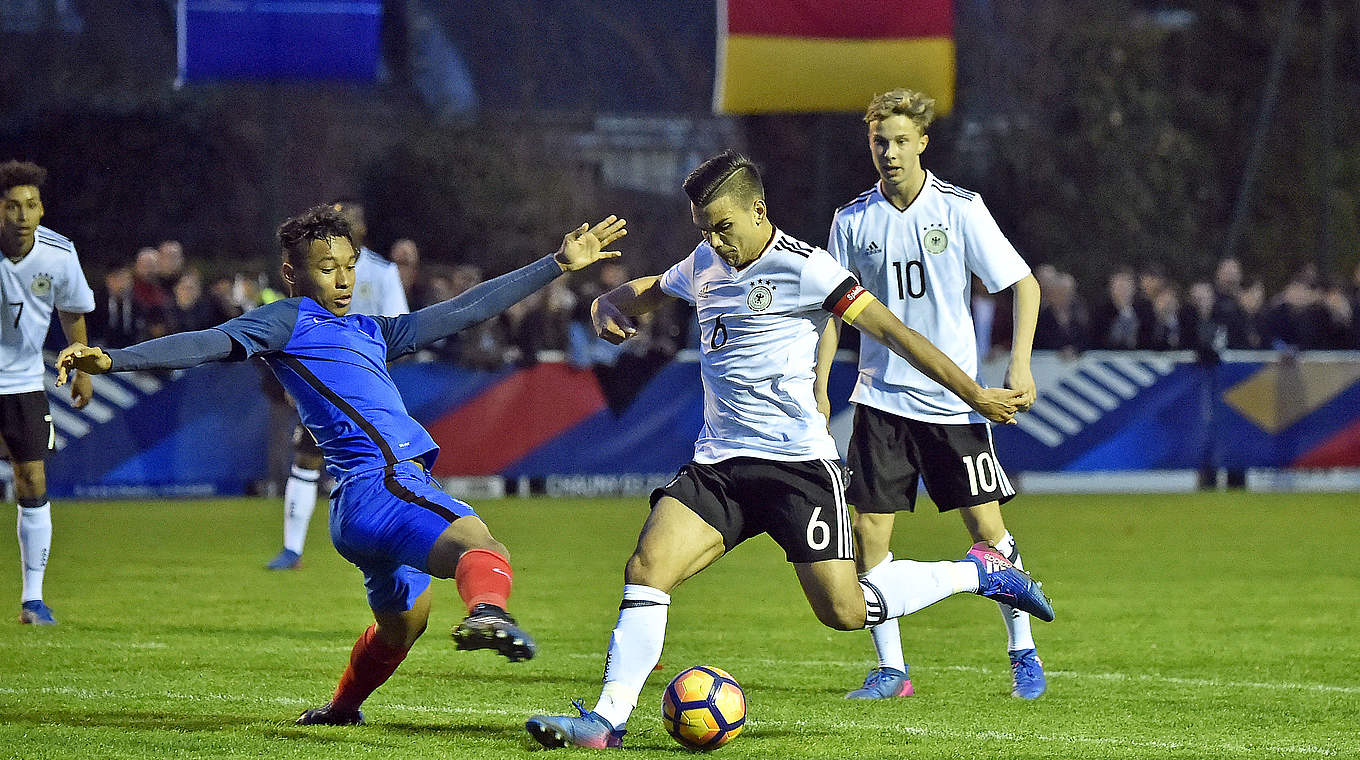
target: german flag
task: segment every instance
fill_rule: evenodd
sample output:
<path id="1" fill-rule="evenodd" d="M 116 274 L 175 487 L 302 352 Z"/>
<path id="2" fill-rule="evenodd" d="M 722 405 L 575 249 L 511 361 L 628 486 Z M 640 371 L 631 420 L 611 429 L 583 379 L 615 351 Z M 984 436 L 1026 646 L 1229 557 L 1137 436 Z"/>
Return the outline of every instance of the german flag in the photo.
<path id="1" fill-rule="evenodd" d="M 935 98 L 938 113 L 948 113 L 953 106 L 956 54 L 953 37 L 953 0 L 718 0 L 717 53 L 714 110 L 720 113 L 747 114 L 781 112 L 862 111 L 874 94 L 902 86 L 920 90 Z"/>

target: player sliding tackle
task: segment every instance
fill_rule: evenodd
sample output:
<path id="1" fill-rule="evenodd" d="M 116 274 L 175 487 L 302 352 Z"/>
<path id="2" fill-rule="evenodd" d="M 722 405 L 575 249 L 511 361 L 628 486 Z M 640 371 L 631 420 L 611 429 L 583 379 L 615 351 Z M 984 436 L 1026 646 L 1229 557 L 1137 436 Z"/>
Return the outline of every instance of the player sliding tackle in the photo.
<path id="1" fill-rule="evenodd" d="M 426 626 L 430 608 L 430 577 L 454 578 L 469 615 L 452 631 L 459 649 L 492 649 L 514 662 L 533 657 L 536 645 L 505 611 L 513 577 L 505 550 L 470 506 L 445 494 L 428 474 L 439 450 L 427 431 L 409 415 L 387 369 L 387 363 L 500 313 L 562 274 L 620 254 L 602 249 L 626 234 L 625 221 L 611 216 L 592 227 L 584 225 L 566 235 L 558 251 L 528 266 L 482 284 L 453 299 L 396 318 L 348 315 L 358 257 L 347 222 L 334 208 L 322 205 L 283 223 L 278 232 L 284 259 L 281 272 L 293 295 L 210 329 L 174 335 L 107 352 L 75 343 L 58 356 L 58 386 L 72 369 L 92 374 L 120 371 L 185 368 L 212 361 L 237 361 L 260 356 L 296 402 L 302 422 L 314 436 L 337 483 L 331 500 L 330 533 L 338 552 L 362 570 L 375 623 L 360 636 L 331 702 L 303 713 L 298 724 L 359 724 L 361 703 L 392 674 Z"/>
<path id="2" fill-rule="evenodd" d="M 617 344 L 636 333 L 633 318 L 660 307 L 669 296 L 695 304 L 702 332 L 700 365 L 705 399 L 704 422 L 692 459 L 669 485 L 652 492 L 652 509 L 626 567 L 623 600 L 606 659 L 604 689 L 593 711 L 576 702 L 580 716 L 533 716 L 525 726 L 543 746 L 618 747 L 645 680 L 661 654 L 671 590 L 746 539 L 767 532 L 785 550 L 817 619 L 836 630 L 862 629 L 918 610 L 956 593 L 971 592 L 1015 606 L 1045 620 L 1053 620 L 1052 606 L 1034 581 L 985 543 L 975 544 L 959 562 L 893 561 L 872 583 L 856 578 L 850 523 L 836 447 L 814 397 L 814 362 L 820 333 L 832 314 L 866 332 L 994 422 L 1013 422 L 1021 391 L 983 388 L 922 336 L 905 326 L 826 252 L 782 233 L 769 220 L 758 170 L 747 158 L 727 151 L 701 164 L 683 183 L 704 240 L 688 257 L 662 274 L 629 282 L 595 300 L 592 313 L 597 334 Z"/>

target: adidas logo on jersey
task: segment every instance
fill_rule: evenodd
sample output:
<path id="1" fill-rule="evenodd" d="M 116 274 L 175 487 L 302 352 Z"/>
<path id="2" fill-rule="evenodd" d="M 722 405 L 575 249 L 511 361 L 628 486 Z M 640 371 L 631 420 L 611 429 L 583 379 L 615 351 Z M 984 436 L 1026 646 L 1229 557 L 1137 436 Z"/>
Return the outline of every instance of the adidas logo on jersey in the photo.
<path id="1" fill-rule="evenodd" d="M 879 246 L 876 242 L 872 241 L 867 245 L 867 251 L 870 253 L 877 253 L 881 251 Z"/>

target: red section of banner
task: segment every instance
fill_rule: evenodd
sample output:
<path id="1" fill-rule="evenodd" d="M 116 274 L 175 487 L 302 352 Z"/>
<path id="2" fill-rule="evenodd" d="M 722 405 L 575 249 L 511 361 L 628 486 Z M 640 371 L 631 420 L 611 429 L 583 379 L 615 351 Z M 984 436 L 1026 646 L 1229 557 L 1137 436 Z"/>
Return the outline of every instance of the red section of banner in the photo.
<path id="1" fill-rule="evenodd" d="M 442 449 L 433 471 L 438 476 L 471 475 L 492 475 L 604 408 L 606 403 L 593 372 L 559 364 L 540 364 L 512 375 L 429 426 L 429 431 Z"/>
<path id="2" fill-rule="evenodd" d="M 1307 468 L 1360 467 L 1360 420 L 1356 420 L 1311 450 L 1301 456 L 1293 463 L 1294 467 Z"/>
<path id="3" fill-rule="evenodd" d="M 842 2 L 827 2 L 823 0 L 727 0 L 727 33 L 738 35 L 863 39 L 881 39 L 953 36 L 953 0 L 846 0 Z"/>

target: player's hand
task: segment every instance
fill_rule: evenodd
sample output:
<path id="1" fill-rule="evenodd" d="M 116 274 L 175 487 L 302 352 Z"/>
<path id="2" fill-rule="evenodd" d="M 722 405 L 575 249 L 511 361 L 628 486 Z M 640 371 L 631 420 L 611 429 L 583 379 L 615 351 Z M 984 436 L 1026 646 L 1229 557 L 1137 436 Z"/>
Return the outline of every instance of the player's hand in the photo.
<path id="1" fill-rule="evenodd" d="M 93 397 L 93 389 L 91 375 L 82 372 L 76 375 L 71 381 L 71 396 L 74 406 L 78 409 L 83 408 L 90 403 Z"/>
<path id="2" fill-rule="evenodd" d="M 100 348 L 87 346 L 80 343 L 74 343 L 61 351 L 56 360 L 57 374 L 56 386 L 61 386 L 66 383 L 69 371 L 76 371 L 92 375 L 108 372 L 112 366 L 112 361 Z M 79 383 L 79 375 L 75 380 Z"/>
<path id="3" fill-rule="evenodd" d="M 598 298 L 592 303 L 591 312 L 593 326 L 597 335 L 601 338 L 615 345 L 620 344 L 637 333 L 636 321 L 619 311 L 617 307 L 603 296 Z"/>
<path id="4" fill-rule="evenodd" d="M 1037 388 L 1029 366 L 1021 366 L 1012 364 L 1007 371 L 1005 385 L 1024 394 L 1017 405 L 1017 410 L 1021 412 L 1028 411 L 1037 399 Z"/>
<path id="5" fill-rule="evenodd" d="M 1014 417 L 1017 411 L 1019 402 L 1023 395 L 1021 391 L 1008 388 L 983 388 L 978 396 L 970 405 L 983 416 L 993 422 L 1004 424 L 1016 424 Z"/>
<path id="6" fill-rule="evenodd" d="M 627 234 L 626 227 L 626 220 L 610 215 L 592 227 L 584 224 L 564 236 L 563 243 L 555 255 L 555 259 L 564 271 L 576 271 L 603 259 L 615 258 L 621 255 L 619 252 L 602 250 L 608 245 Z"/>

